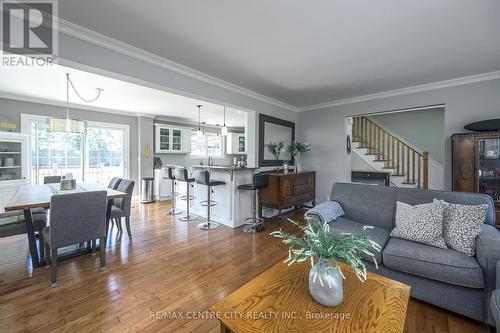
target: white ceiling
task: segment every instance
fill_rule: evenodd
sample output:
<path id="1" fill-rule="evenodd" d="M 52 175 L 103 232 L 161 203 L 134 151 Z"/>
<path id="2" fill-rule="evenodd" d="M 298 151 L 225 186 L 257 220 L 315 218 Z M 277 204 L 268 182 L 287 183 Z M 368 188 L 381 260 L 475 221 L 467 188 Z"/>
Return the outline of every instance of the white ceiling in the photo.
<path id="1" fill-rule="evenodd" d="M 303 106 L 500 70 L 500 0 L 417 0 L 413 1 L 389 0 L 272 0 L 204 0 L 155 0 L 60 0 L 59 15 L 66 20 L 240 86 L 295 106 Z"/>
<path id="2" fill-rule="evenodd" d="M 167 92 L 71 68 L 56 65 L 51 67 L 25 67 L 21 66 L 13 67 L 0 66 L 0 96 L 25 98 L 59 104 L 66 102 L 66 73 L 70 73 L 70 77 L 81 96 L 87 99 L 93 98 L 96 94 L 95 88 L 103 88 L 103 92 L 97 101 L 90 103 L 82 102 L 70 89 L 70 101 L 72 106 L 93 109 L 97 111 L 105 111 L 109 110 L 121 113 L 126 112 L 136 114 L 141 114 L 167 117 L 171 120 L 198 123 L 197 103 L 202 105 L 201 120 L 213 125 L 218 124 L 223 125 L 223 106 L 174 94 Z M 236 109 L 226 108 L 226 125 L 233 127 L 244 127 L 246 123 L 246 113 Z"/>

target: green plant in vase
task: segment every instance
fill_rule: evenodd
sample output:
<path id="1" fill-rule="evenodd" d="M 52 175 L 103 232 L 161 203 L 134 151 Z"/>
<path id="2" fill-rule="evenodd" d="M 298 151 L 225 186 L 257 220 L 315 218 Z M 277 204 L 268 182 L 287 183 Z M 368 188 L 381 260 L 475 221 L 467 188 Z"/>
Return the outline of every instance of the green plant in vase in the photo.
<path id="1" fill-rule="evenodd" d="M 311 266 L 309 277 L 309 290 L 312 297 L 318 302 L 326 306 L 336 306 L 343 302 L 343 292 L 342 281 L 345 277 L 339 264 L 341 261 L 353 269 L 360 281 L 364 282 L 367 277 L 366 267 L 362 257 L 371 257 L 377 269 L 379 268 L 374 256 L 374 251 L 380 251 L 381 247 L 365 234 L 354 234 L 346 233 L 334 234 L 330 233 L 328 224 L 323 224 L 318 218 L 309 218 L 306 224 L 302 225 L 292 220 L 288 220 L 298 227 L 304 233 L 301 237 L 281 231 L 273 231 L 271 235 L 280 239 L 289 247 L 289 258 L 284 262 L 290 265 L 310 260 Z M 373 226 L 364 226 L 365 231 Z"/>
<path id="2" fill-rule="evenodd" d="M 285 146 L 285 143 L 282 141 L 278 143 L 271 142 L 264 145 L 267 150 L 275 159 L 276 160 L 280 160 L 280 156 L 281 152 Z"/>
<path id="3" fill-rule="evenodd" d="M 293 142 L 286 147 L 286 150 L 291 157 L 295 160 L 294 166 L 295 172 L 301 172 L 302 170 L 300 158 L 300 154 L 303 153 L 307 152 L 311 150 L 311 145 L 307 143 L 295 142 Z"/>

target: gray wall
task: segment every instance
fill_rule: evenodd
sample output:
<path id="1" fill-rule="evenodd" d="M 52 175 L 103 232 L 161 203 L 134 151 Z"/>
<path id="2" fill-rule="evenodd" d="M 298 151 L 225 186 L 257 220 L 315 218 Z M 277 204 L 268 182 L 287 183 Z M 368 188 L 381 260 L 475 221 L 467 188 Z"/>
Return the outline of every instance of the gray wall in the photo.
<path id="1" fill-rule="evenodd" d="M 421 106 L 445 104 L 444 121 L 445 149 L 444 161 L 445 173 L 445 189 L 451 189 L 451 141 L 450 136 L 454 133 L 466 132 L 462 126 L 474 121 L 500 117 L 500 79 L 482 82 L 403 95 L 331 107 L 299 113 L 299 122 L 298 139 L 312 144 L 312 151 L 303 155 L 303 162 L 304 168 L 317 171 L 317 200 L 322 201 L 330 193 L 333 183 L 347 180 L 349 176 L 345 140 L 346 133 L 345 126 L 345 117 Z"/>
<path id="2" fill-rule="evenodd" d="M 71 117 L 84 120 L 108 123 L 128 125 L 130 128 L 130 178 L 137 182 L 139 178 L 139 164 L 137 159 L 138 153 L 138 124 L 137 117 L 120 115 L 116 114 L 77 109 L 71 108 Z M 65 117 L 66 113 L 65 108 L 51 105 L 27 102 L 0 98 L 0 122 L 7 122 L 16 123 L 17 127 L 15 131 L 21 132 L 20 114 L 29 114 L 45 116 L 60 117 Z"/>
<path id="3" fill-rule="evenodd" d="M 417 148 L 421 151 L 428 151 L 431 158 L 442 164 L 444 163 L 444 108 L 435 108 L 435 109 L 400 112 L 372 115 L 369 117 Z"/>

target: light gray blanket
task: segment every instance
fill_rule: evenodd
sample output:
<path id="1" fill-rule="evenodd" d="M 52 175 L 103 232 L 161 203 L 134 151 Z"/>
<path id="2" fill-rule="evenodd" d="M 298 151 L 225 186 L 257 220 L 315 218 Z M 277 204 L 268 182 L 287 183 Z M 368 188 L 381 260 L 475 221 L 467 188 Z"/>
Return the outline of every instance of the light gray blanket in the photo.
<path id="1" fill-rule="evenodd" d="M 326 201 L 314 207 L 307 211 L 304 215 L 305 218 L 313 218 L 315 217 L 320 219 L 324 223 L 328 223 L 334 220 L 339 217 L 344 215 L 344 212 L 339 202 L 333 201 Z"/>

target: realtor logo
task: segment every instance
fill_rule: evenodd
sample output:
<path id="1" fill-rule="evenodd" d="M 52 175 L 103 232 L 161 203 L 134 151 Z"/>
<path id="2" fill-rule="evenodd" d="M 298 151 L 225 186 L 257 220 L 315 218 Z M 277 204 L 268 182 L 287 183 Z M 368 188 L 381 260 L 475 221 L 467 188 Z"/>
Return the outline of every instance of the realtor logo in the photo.
<path id="1" fill-rule="evenodd" d="M 48 63 L 52 64 L 57 52 L 57 31 L 56 27 L 57 21 L 57 1 L 1 1 L 2 37 L 2 65 L 11 66 L 26 65 L 30 66 L 43 65 Z"/>

